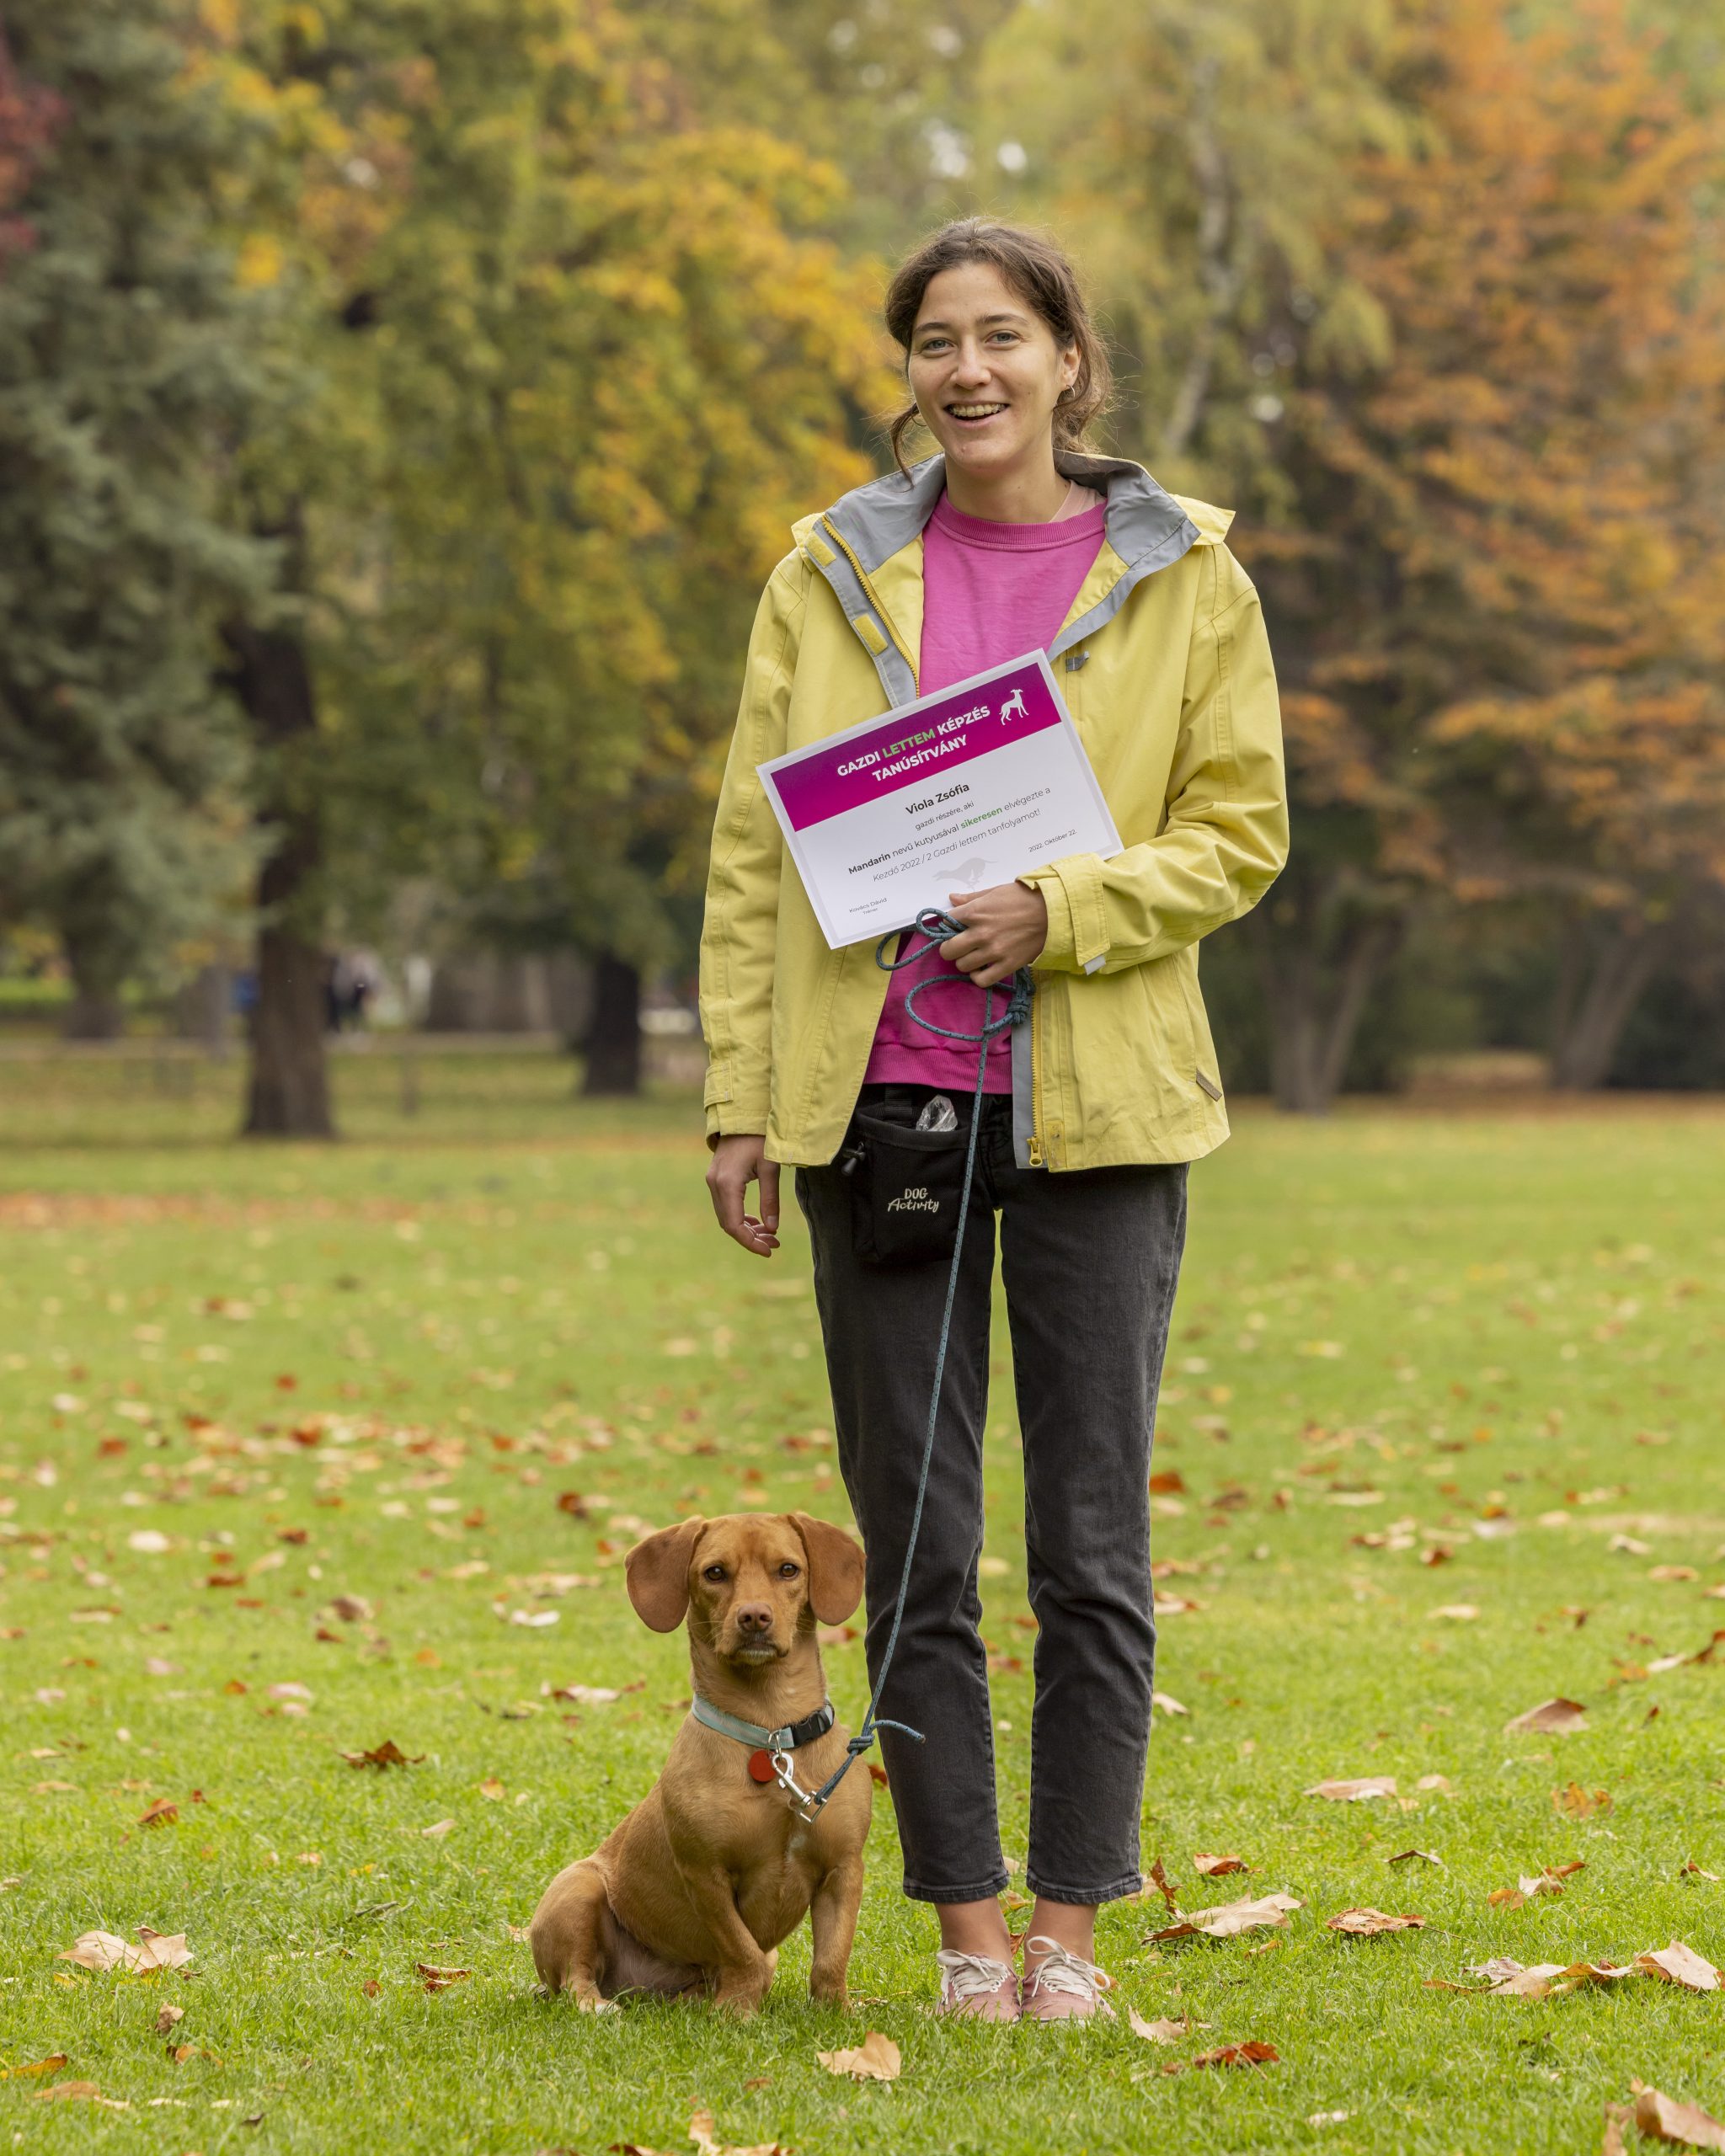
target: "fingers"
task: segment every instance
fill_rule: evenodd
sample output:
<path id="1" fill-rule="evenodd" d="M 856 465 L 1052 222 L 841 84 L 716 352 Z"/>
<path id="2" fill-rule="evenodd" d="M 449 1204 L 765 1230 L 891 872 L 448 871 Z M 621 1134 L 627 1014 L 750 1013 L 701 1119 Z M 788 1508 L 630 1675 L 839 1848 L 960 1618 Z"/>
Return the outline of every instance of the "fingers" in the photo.
<path id="1" fill-rule="evenodd" d="M 778 1246 L 778 1167 L 763 1158 L 759 1140 L 749 1144 L 722 1142 L 708 1169 L 707 1181 L 717 1220 L 723 1231 L 752 1256 L 769 1257 Z M 745 1197 L 748 1183 L 759 1179 L 761 1187 L 762 1219 L 757 1219 L 745 1211 Z"/>

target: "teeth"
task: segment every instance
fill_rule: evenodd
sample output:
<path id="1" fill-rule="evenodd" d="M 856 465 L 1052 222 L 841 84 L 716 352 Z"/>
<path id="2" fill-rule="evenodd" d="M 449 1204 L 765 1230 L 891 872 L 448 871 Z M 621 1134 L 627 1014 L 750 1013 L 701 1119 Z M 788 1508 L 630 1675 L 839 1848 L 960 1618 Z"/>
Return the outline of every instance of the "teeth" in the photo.
<path id="1" fill-rule="evenodd" d="M 948 408 L 954 416 L 964 418 L 975 418 L 991 415 L 1006 408 L 1004 403 L 957 406 Z"/>

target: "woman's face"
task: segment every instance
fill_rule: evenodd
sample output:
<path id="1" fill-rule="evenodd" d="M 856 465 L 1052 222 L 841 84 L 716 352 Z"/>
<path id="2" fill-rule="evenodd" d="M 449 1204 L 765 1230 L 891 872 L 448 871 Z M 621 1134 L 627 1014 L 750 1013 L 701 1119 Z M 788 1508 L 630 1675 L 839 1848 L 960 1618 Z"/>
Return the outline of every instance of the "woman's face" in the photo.
<path id="1" fill-rule="evenodd" d="M 1029 466 L 1048 453 L 1054 406 L 1077 375 L 1078 347 L 1060 347 L 1044 318 L 988 264 L 971 262 L 939 273 L 927 286 L 912 334 L 907 363 L 909 385 L 923 420 L 953 467 L 978 479 L 992 479 Z"/>

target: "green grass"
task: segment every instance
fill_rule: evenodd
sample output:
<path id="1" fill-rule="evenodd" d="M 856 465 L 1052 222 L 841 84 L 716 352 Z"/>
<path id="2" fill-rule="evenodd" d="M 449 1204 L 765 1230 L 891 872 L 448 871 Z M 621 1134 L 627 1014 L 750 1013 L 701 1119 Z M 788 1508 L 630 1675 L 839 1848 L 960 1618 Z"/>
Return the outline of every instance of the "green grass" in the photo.
<path id="1" fill-rule="evenodd" d="M 0 2132 L 24 2149 L 342 2151 L 685 2149 L 691 2108 L 712 2106 L 725 2140 L 840 2151 L 1587 2151 L 1632 2076 L 1725 2112 L 1722 2004 L 1647 1980 L 1535 2004 L 1426 1988 L 1488 1957 L 1622 1960 L 1675 1936 L 1725 1960 L 1725 1886 L 1680 1867 L 1725 1873 L 1723 1663 L 1642 1674 L 1652 1659 L 1703 1646 L 1725 1609 L 1701 1592 L 1725 1577 L 1724 1116 L 1607 1109 L 1546 1120 L 1352 1112 L 1312 1127 L 1246 1113 L 1234 1142 L 1199 1171 L 1156 1461 L 1184 1480 L 1157 1520 L 1157 1556 L 1201 1568 L 1163 1582 L 1200 1606 L 1165 1622 L 1158 1683 L 1190 1712 L 1156 1721 L 1144 1829 L 1190 1908 L 1284 1888 L 1305 1904 L 1277 1939 L 1152 1946 L 1156 1906 L 1108 1908 L 1100 1939 L 1124 2004 L 1204 2025 L 1167 2052 L 1115 2025 L 996 2031 L 928 2019 L 932 1916 L 900 1899 L 890 1805 L 879 1803 L 848 2025 L 805 2002 L 806 1934 L 788 1945 L 769 2007 L 751 2025 L 655 2004 L 596 2020 L 535 1995 L 522 1926 L 550 1872 L 595 1843 L 656 1774 L 687 1688 L 681 1641 L 649 1636 L 629 1614 L 615 1559 L 641 1524 L 761 1502 L 843 1516 L 800 1230 L 770 1269 L 744 1260 L 711 1228 L 687 1103 L 584 1111 L 551 1059 L 432 1073 L 420 1118 L 400 1119 L 384 1079 L 356 1057 L 340 1070 L 351 1142 L 327 1150 L 224 1145 L 232 1075 L 191 1101 L 99 1092 L 114 1074 L 0 1072 L 0 1687 L 8 1730 L 0 1777 L 0 2065 L 55 2053 L 127 2110 L 36 2100 L 39 2079 L 0 2084 Z M 1003 1337 L 996 1351 L 986 1636 L 1028 1665 L 1019 1475 Z M 88 1975 L 55 1957 L 85 1929 L 187 1933 L 191 1976 Z M 1031 1684 L 1016 1666 L 996 1677 L 1005 1848 L 1024 1858 Z M 874 2026 L 902 2045 L 905 2073 L 891 2088 L 834 2080 L 814 2054 Z M 1587 1703 L 1585 1735 L 1506 1737 L 1509 1717 L 1557 1692 Z M 1350 1903 L 1423 1913 L 1424 1931 L 1352 1942 L 1323 1920 Z M 1245 2038 L 1274 2043 L 1280 2064 L 1165 2075 L 1167 2061 Z M 1395 1774 L 1413 1808 L 1302 1796 L 1320 1777 Z M 1579 1858 L 1562 1897 L 1493 1908 L 1493 1889 Z M 865 1695 L 860 1646 L 829 1651 L 833 1692 L 852 1719 Z M 423 1762 L 380 1774 L 339 1756 L 391 1737 Z M 566 1683 L 637 1687 L 612 1705 L 573 1708 L 547 1693 Z M 1611 1795 L 1609 1812 L 1561 1816 L 1551 1793 L 1572 1781 Z M 1248 1877 L 1199 1881 L 1193 1851 L 1239 1851 Z M 154 2025 L 164 2001 L 184 2006 L 176 2062 Z M 473 1972 L 429 1995 L 418 1962 Z M 327 1615 L 336 1594 L 366 1597 L 369 1620 Z M 179 1803 L 177 1824 L 136 1823 L 158 1797 Z M 542 1597 L 555 1572 L 601 1582 Z M 1386 1861 L 1417 1844 L 1444 1867 Z"/>

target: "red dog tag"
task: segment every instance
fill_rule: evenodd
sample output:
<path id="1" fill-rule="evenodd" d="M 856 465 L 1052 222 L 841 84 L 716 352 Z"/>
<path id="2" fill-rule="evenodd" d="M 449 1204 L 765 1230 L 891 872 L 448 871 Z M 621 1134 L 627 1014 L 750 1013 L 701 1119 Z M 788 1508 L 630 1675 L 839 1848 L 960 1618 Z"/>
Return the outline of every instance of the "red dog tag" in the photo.
<path id="1" fill-rule="evenodd" d="M 775 1780 L 775 1771 L 770 1754 L 765 1749 L 757 1749 L 751 1753 L 747 1762 L 748 1771 L 751 1779 L 758 1784 L 767 1784 Z"/>

